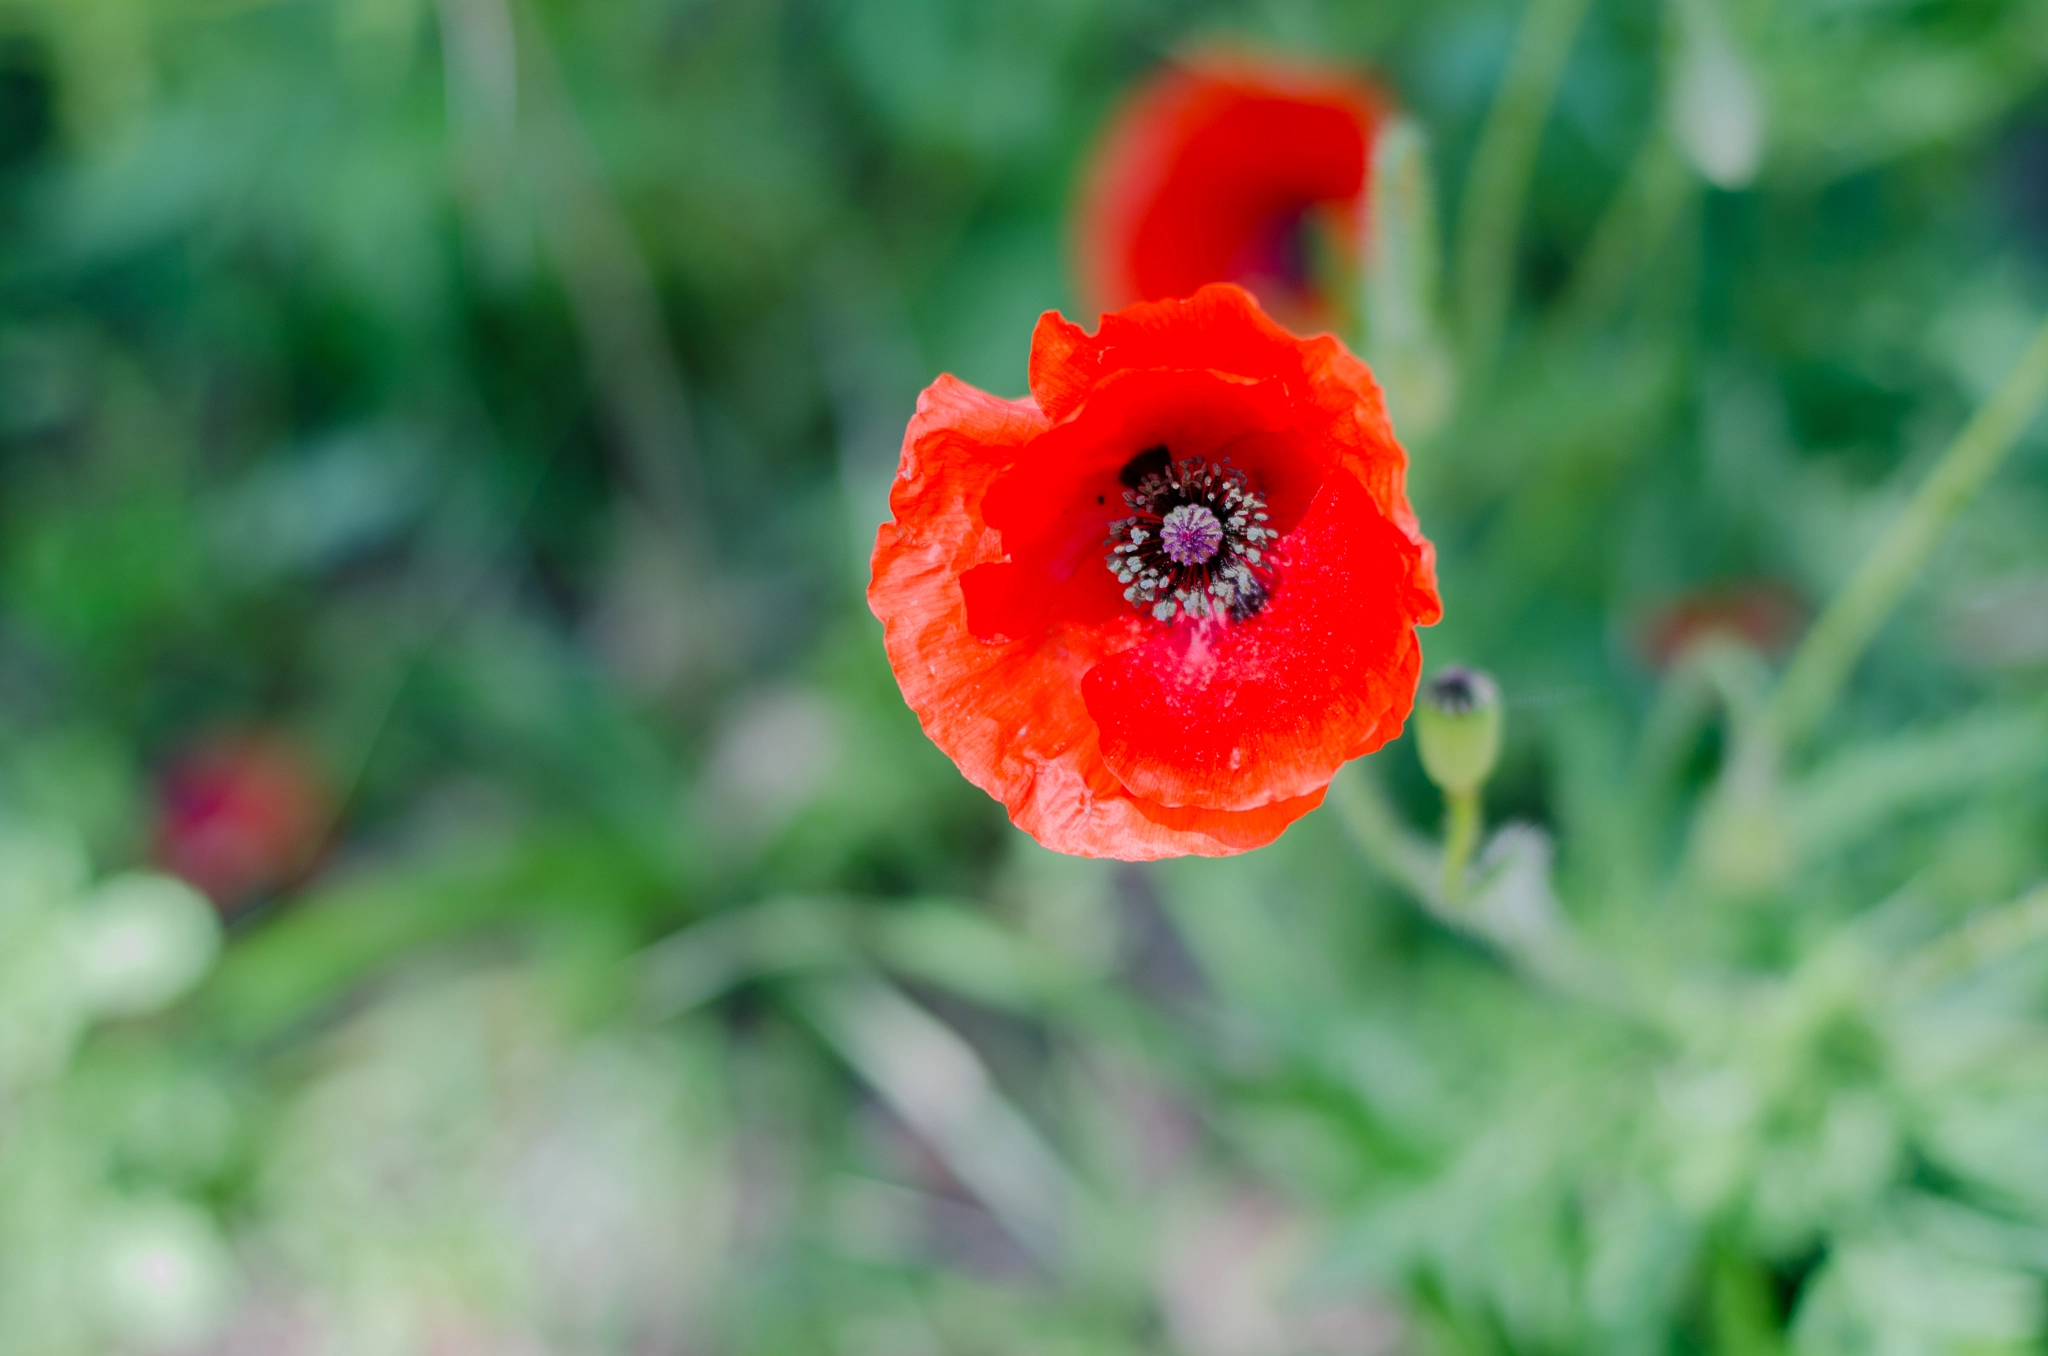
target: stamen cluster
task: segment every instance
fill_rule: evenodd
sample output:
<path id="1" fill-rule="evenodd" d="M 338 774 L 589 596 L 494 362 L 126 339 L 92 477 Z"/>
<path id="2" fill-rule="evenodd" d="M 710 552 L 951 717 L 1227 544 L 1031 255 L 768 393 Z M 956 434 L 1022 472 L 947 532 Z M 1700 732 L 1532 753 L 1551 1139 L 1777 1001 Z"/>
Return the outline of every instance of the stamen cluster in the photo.
<path id="1" fill-rule="evenodd" d="M 1125 598 L 1163 622 L 1180 615 L 1196 618 L 1217 615 L 1240 621 L 1258 612 L 1268 597 L 1265 554 L 1278 532 L 1267 526 L 1266 502 L 1249 488 L 1243 472 L 1196 457 L 1174 462 L 1166 448 L 1160 446 L 1139 454 L 1124 470 L 1125 501 L 1134 514 L 1111 524 L 1108 568 L 1125 587 Z"/>

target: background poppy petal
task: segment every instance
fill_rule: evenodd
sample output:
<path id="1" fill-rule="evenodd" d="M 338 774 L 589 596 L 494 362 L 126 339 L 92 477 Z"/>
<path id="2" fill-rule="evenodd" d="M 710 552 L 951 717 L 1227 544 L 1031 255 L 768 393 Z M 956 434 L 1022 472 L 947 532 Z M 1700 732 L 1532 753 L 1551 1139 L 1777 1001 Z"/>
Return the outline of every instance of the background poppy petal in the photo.
<path id="1" fill-rule="evenodd" d="M 1316 304 L 1300 251 L 1299 226 L 1312 209 L 1329 213 L 1340 248 L 1357 236 L 1361 226 L 1372 142 L 1386 102 L 1372 86 L 1347 71 L 1317 64 L 1212 52 L 1173 66 L 1140 89 L 1115 115 L 1092 159 L 1075 218 L 1075 251 L 1089 305 L 1105 312 L 1143 300 L 1187 296 L 1208 282 L 1250 282 L 1268 304 L 1311 315 L 1328 309 Z"/>

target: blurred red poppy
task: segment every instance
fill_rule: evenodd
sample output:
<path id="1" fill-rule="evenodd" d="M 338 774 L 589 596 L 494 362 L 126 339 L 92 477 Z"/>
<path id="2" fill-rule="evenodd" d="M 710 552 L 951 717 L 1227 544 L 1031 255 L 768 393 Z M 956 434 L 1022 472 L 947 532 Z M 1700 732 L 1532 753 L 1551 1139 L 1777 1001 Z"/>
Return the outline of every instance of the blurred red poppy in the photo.
<path id="1" fill-rule="evenodd" d="M 324 843 L 334 805 L 326 781 L 308 755 L 294 743 L 275 733 L 244 732 L 214 736 L 182 753 L 166 767 L 159 780 L 154 838 L 156 861 L 227 908 L 243 904 L 295 882 L 313 865 Z"/>
<path id="2" fill-rule="evenodd" d="M 1318 803 L 1338 767 L 1396 737 L 1413 703 L 1421 657 L 1415 629 L 1439 618 L 1432 554 L 1404 494 L 1406 461 L 1369 370 L 1330 336 L 1301 341 L 1274 324 L 1242 288 L 1216 284 L 1187 300 L 1138 304 L 1106 317 L 1093 336 L 1053 312 L 1041 317 L 1032 344 L 1029 399 L 1003 400 L 944 376 L 924 392 L 906 434 L 888 522 L 878 534 L 869 597 L 901 688 L 931 738 L 1026 831 L 1057 851 L 1125 859 L 1230 854 L 1266 844 Z"/>
<path id="3" fill-rule="evenodd" d="M 1718 637 L 1735 640 L 1767 655 L 1783 649 L 1797 636 L 1805 620 L 1805 609 L 1797 597 L 1783 585 L 1764 581 L 1694 591 L 1674 598 L 1651 614 L 1641 629 L 1641 645 L 1652 666 L 1660 671 L 1671 667 L 1689 650 L 1707 640 Z"/>
<path id="4" fill-rule="evenodd" d="M 1207 52 L 1167 66 L 1132 95 L 1113 118 L 1088 166 L 1075 219 L 1075 244 L 1085 302 L 1105 312 L 1136 301 L 1188 296 L 1206 283 L 1229 280 L 1250 288 L 1275 317 L 1305 331 L 1329 326 L 1336 316 L 1319 274 L 1353 270 L 1364 219 L 1373 138 L 1385 115 L 1386 101 L 1373 86 L 1346 70 L 1296 60 Z"/>

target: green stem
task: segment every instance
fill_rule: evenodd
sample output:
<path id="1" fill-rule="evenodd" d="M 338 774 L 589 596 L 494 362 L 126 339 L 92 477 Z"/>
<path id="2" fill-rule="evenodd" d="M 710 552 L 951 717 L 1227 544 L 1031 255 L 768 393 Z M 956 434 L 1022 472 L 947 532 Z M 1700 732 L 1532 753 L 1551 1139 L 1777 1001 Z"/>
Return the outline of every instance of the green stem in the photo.
<path id="1" fill-rule="evenodd" d="M 1639 999 L 1631 983 L 1582 942 L 1551 903 L 1532 912 L 1525 899 L 1507 912 L 1490 911 L 1484 890 L 1468 898 L 1461 887 L 1481 829 L 1479 793 L 1449 799 L 1448 841 L 1441 855 L 1429 841 L 1402 824 L 1367 767 L 1346 768 L 1332 783 L 1330 802 L 1347 829 L 1376 868 L 1411 895 L 1441 925 L 1489 945 L 1508 966 L 1559 992 L 1660 1028 L 1663 1019 Z"/>
<path id="2" fill-rule="evenodd" d="M 2048 396 L 2048 321 L 2044 323 L 2009 375 L 1946 449 L 1905 508 L 1828 605 L 1800 645 L 1763 714 L 1762 729 L 1777 750 L 1784 752 L 1816 726 L 1840 693 L 1852 669 L 1907 588 L 1933 554 L 1942 536 L 1999 466 Z"/>
<path id="3" fill-rule="evenodd" d="M 1698 182 L 1661 127 L 1654 127 L 1623 182 L 1597 224 L 1554 311 L 1553 326 L 1564 331 L 1583 331 L 1603 322 L 1619 309 L 1631 283 L 1666 244 Z"/>
<path id="4" fill-rule="evenodd" d="M 1570 51 L 1586 11 L 1589 0 L 1530 0 L 1505 72 L 1480 137 L 1459 209 L 1459 290 L 1467 373 L 1475 383 L 1490 365 L 1506 321 L 1512 293 L 1515 245 L 1541 135 Z"/>
<path id="5" fill-rule="evenodd" d="M 1428 841 L 1401 823 L 1369 769 L 1361 765 L 1344 770 L 1331 784 L 1331 802 L 1347 830 L 1377 868 L 1433 912 L 1439 912 L 1437 857 Z"/>
<path id="6" fill-rule="evenodd" d="M 1481 813 L 1479 791 L 1474 789 L 1445 792 L 1446 821 L 1443 866 L 1442 895 L 1448 906 L 1455 908 L 1463 901 L 1466 874 L 1480 837 Z"/>

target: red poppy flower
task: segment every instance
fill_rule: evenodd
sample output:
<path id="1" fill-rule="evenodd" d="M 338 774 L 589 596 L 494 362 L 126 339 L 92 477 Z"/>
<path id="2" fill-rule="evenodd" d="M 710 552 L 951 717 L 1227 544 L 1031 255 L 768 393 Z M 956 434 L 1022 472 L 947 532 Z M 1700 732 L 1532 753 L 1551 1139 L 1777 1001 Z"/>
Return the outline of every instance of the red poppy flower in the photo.
<path id="1" fill-rule="evenodd" d="M 925 391 L 906 434 L 888 522 L 878 533 L 869 596 L 901 688 L 931 738 L 1028 833 L 1061 852 L 1132 859 L 1237 853 L 1267 843 L 1319 802 L 1337 767 L 1396 736 L 1413 702 L 1421 658 L 1415 628 L 1439 617 L 1432 554 L 1404 495 L 1405 461 L 1369 370 L 1330 336 L 1301 341 L 1270 321 L 1242 288 L 1216 284 L 1183 301 L 1138 304 L 1105 318 L 1095 336 L 1048 312 L 1033 335 L 1029 399 L 1003 400 L 944 376 Z"/>
<path id="2" fill-rule="evenodd" d="M 1249 287 L 1273 314 L 1305 330 L 1327 327 L 1332 310 L 1316 285 L 1315 235 L 1347 269 L 1353 265 L 1364 220 L 1371 149 L 1386 103 L 1374 88 L 1348 71 L 1295 61 L 1210 53 L 1168 67 L 1138 90 L 1114 117 L 1089 165 L 1078 205 L 1075 243 L 1085 301 L 1104 312 L 1136 301 L 1188 296 L 1209 282 L 1233 281 Z"/>
<path id="3" fill-rule="evenodd" d="M 333 804 L 325 780 L 299 746 L 273 734 L 241 733 L 211 737 L 175 759 L 160 777 L 154 839 L 157 862 L 228 908 L 293 883 L 315 862 L 329 827 Z"/>

